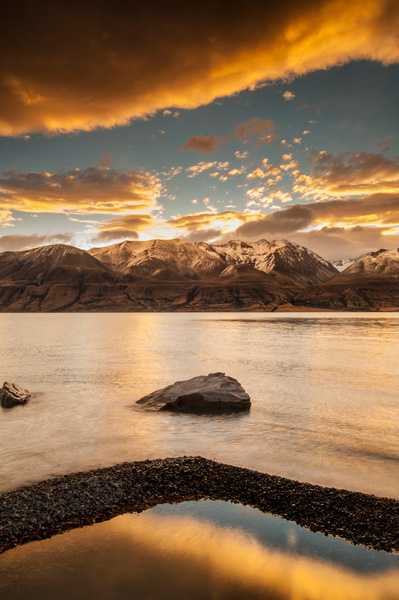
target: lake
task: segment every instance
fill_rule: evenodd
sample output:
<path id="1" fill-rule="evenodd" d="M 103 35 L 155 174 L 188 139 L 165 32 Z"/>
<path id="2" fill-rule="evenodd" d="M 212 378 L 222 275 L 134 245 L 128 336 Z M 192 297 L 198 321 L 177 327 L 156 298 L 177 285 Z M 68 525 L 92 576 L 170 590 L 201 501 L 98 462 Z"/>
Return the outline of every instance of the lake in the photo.
<path id="1" fill-rule="evenodd" d="M 309 482 L 374 493 L 381 496 L 399 497 L 399 315 L 390 313 L 300 313 L 94 314 L 0 314 L 0 378 L 29 388 L 35 395 L 28 405 L 0 412 L 0 488 L 4 490 L 54 475 L 137 459 L 185 455 L 199 455 Z M 238 379 L 251 396 L 253 404 L 250 413 L 241 415 L 197 416 L 148 412 L 135 406 L 135 401 L 149 392 L 178 380 L 221 370 Z"/>

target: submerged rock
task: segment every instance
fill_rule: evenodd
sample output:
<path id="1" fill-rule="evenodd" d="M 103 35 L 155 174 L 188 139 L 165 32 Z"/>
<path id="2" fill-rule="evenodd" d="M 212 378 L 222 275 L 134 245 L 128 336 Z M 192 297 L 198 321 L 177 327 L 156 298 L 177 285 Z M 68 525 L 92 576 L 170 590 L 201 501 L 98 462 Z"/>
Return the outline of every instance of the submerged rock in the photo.
<path id="1" fill-rule="evenodd" d="M 237 380 L 222 373 L 218 372 L 203 376 L 199 376 L 186 380 L 177 382 L 169 386 L 153 392 L 137 401 L 137 403 L 153 410 L 165 410 L 179 412 L 202 413 L 216 413 L 249 410 L 251 402 L 249 396 Z"/>
<path id="2" fill-rule="evenodd" d="M 7 382 L 4 382 L 3 386 L 0 391 L 0 403 L 3 408 L 11 408 L 15 406 L 24 404 L 30 399 L 31 393 L 27 390 L 15 384 Z"/>

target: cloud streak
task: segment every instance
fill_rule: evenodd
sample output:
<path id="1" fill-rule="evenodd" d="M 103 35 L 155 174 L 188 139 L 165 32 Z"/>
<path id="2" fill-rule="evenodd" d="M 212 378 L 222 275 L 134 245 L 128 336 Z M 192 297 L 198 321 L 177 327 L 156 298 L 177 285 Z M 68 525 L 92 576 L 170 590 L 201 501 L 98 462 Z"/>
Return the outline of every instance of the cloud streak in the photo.
<path id="1" fill-rule="evenodd" d="M 239 229 L 237 233 L 250 237 L 271 233 L 283 233 L 299 231 L 311 225 L 317 226 L 333 226 L 339 224 L 344 224 L 348 226 L 363 225 L 377 225 L 394 226 L 399 224 L 399 195 L 386 195 L 380 194 L 367 197 L 362 200 L 335 200 L 327 202 L 319 202 L 292 206 L 284 210 L 274 212 L 262 216 L 259 220 L 244 224 Z"/>
<path id="2" fill-rule="evenodd" d="M 235 137 L 247 144 L 250 141 L 254 141 L 260 144 L 268 144 L 275 140 L 274 124 L 272 120 L 254 117 L 238 125 L 235 129 Z"/>
<path id="3" fill-rule="evenodd" d="M 93 241 L 98 242 L 106 242 L 124 239 L 137 239 L 139 236 L 139 232 L 148 228 L 153 225 L 155 222 L 152 216 L 143 214 L 145 215 L 128 215 L 124 217 L 113 219 L 101 224 L 98 228 L 98 232 Z"/>
<path id="4" fill-rule="evenodd" d="M 338 227 L 325 227 L 320 230 L 304 232 L 299 232 L 287 235 L 290 240 L 310 248 L 319 254 L 333 260 L 344 258 L 355 258 L 361 255 L 380 248 L 391 249 L 396 249 L 399 245 L 399 230 L 398 235 L 394 236 L 387 235 L 388 228 L 378 227 L 353 226 L 348 228 Z"/>
<path id="5" fill-rule="evenodd" d="M 313 167 L 311 175 L 299 174 L 296 178 L 295 184 L 293 189 L 304 196 L 337 197 L 363 196 L 367 194 L 384 193 L 399 193 L 399 159 L 386 157 L 380 154 L 374 154 L 362 152 L 356 153 L 346 153 L 339 155 L 334 155 L 322 150 L 313 157 Z"/>
<path id="6" fill-rule="evenodd" d="M 31 234 L 25 235 L 21 234 L 9 235 L 4 235 L 0 236 L 0 251 L 15 251 L 24 250 L 49 244 L 71 244 L 73 237 L 71 234 L 63 233 L 51 234 L 47 235 Z"/>
<path id="7" fill-rule="evenodd" d="M 362 199 L 335 200 L 291 206 L 283 210 L 274 211 L 239 226 L 234 233 L 238 238 L 251 239 L 267 236 L 277 237 L 282 236 L 308 246 L 321 254 L 333 258 L 356 255 L 379 247 L 394 248 L 399 247 L 399 195 L 387 194 L 376 194 Z"/>
<path id="8" fill-rule="evenodd" d="M 157 177 L 151 173 L 140 171 L 119 171 L 105 167 L 92 167 L 85 169 L 75 169 L 64 173 L 42 172 L 23 172 L 11 171 L 0 174 L 0 210 L 9 211 L 61 213 L 90 213 L 101 214 L 149 210 L 155 207 L 161 191 L 161 185 Z"/>
<path id="9" fill-rule="evenodd" d="M 193 136 L 187 140 L 183 147 L 185 150 L 189 150 L 204 153 L 208 153 L 213 152 L 223 143 L 222 139 L 215 136 Z"/>
<path id="10" fill-rule="evenodd" d="M 215 238 L 217 232 L 221 235 L 235 229 L 244 223 L 261 218 L 260 213 L 234 211 L 230 211 L 193 213 L 175 217 L 169 220 L 167 224 L 178 232 L 182 232 L 185 235 L 189 235 L 191 240 L 196 241 Z"/>

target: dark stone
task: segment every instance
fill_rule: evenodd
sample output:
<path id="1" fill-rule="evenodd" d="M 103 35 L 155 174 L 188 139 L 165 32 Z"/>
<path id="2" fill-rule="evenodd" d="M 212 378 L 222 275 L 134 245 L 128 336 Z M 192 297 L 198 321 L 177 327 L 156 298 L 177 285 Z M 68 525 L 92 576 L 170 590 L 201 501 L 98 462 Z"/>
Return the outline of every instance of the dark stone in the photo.
<path id="1" fill-rule="evenodd" d="M 250 407 L 250 398 L 241 385 L 237 380 L 222 373 L 218 372 L 203 376 L 199 376 L 186 380 L 177 382 L 154 392 L 140 399 L 137 403 L 153 410 L 164 410 L 176 412 L 205 413 L 220 413 L 240 411 L 247 411 Z"/>
<path id="2" fill-rule="evenodd" d="M 3 386 L 0 391 L 0 403 L 3 408 L 11 408 L 15 406 L 26 404 L 31 397 L 31 393 L 27 390 L 15 384 L 7 382 L 4 382 Z"/>

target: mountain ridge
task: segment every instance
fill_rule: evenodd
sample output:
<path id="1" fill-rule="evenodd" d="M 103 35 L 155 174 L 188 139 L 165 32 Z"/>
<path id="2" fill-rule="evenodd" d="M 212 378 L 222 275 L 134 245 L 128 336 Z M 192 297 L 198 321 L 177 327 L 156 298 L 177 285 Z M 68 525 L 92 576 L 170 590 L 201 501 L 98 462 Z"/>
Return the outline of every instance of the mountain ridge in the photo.
<path id="1" fill-rule="evenodd" d="M 221 245 L 178 239 L 174 240 L 124 241 L 119 243 L 87 250 L 64 244 L 56 244 L 20 251 L 0 252 L 0 311 L 42 312 L 49 311 L 91 311 L 262 310 L 267 311 L 294 308 L 332 310 L 388 310 L 399 307 L 399 250 L 376 250 L 356 259 L 343 271 L 339 272 L 330 262 L 303 246 L 284 240 L 246 242 L 241 240 L 231 240 Z"/>
<path id="2" fill-rule="evenodd" d="M 333 265 L 309 249 L 285 240 L 269 241 L 263 239 L 252 243 L 234 240 L 221 244 L 211 244 L 204 242 L 192 242 L 182 239 L 160 240 L 123 242 L 101 248 L 93 248 L 89 250 L 92 255 L 126 274 L 144 275 L 159 278 L 165 270 L 174 274 L 178 278 L 190 278 L 197 279 L 219 275 L 229 267 L 244 267 L 265 274 L 276 273 L 292 279 L 292 283 L 300 284 L 319 283 L 326 280 L 338 272 Z"/>

